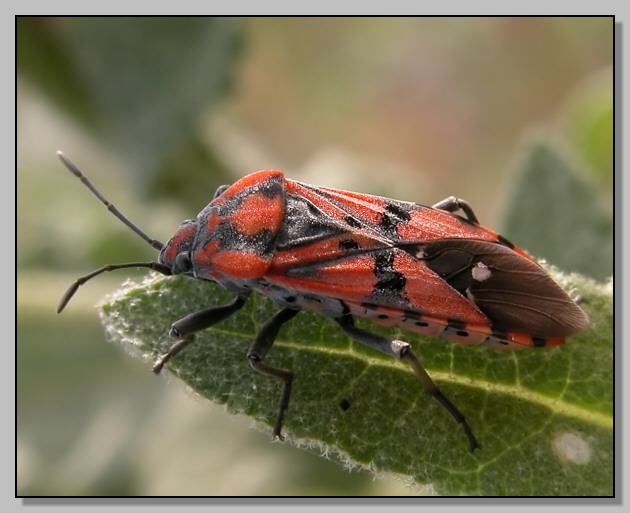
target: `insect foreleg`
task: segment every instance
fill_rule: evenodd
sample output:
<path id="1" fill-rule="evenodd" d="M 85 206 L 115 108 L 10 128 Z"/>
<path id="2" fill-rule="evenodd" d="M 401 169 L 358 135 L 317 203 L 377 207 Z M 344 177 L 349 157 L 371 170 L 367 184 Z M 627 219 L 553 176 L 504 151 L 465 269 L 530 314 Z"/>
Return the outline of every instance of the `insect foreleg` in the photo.
<path id="1" fill-rule="evenodd" d="M 265 358 L 272 346 L 278 334 L 281 327 L 295 316 L 301 310 L 285 308 L 273 316 L 263 327 L 256 337 L 247 355 L 248 360 L 251 366 L 256 370 L 283 380 L 283 385 L 278 408 L 278 412 L 274 428 L 273 433 L 277 438 L 282 439 L 281 431 L 284 414 L 288 407 L 294 375 L 291 370 L 274 367 L 265 363 Z"/>
<path id="2" fill-rule="evenodd" d="M 427 393 L 435 398 L 463 428 L 468 439 L 471 451 L 479 447 L 478 442 L 464 416 L 454 404 L 442 393 L 426 371 L 408 343 L 398 340 L 391 339 L 362 329 L 355 326 L 352 316 L 347 315 L 336 320 L 345 333 L 357 341 L 372 348 L 400 359 L 408 361 L 417 377 L 421 382 Z"/>
<path id="3" fill-rule="evenodd" d="M 213 307 L 192 313 L 172 324 L 169 334 L 172 338 L 179 339 L 170 348 L 167 353 L 160 356 L 153 366 L 153 370 L 156 374 L 160 373 L 164 365 L 174 356 L 194 340 L 194 334 L 222 321 L 240 309 L 245 303 L 250 294 L 236 296 L 234 300 L 227 304 L 217 307 Z"/>

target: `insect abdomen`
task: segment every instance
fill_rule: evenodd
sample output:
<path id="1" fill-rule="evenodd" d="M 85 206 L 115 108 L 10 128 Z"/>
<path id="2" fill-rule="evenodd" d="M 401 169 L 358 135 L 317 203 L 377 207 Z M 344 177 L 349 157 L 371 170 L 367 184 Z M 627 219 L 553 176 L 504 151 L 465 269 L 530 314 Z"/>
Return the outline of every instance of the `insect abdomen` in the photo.
<path id="1" fill-rule="evenodd" d="M 368 303 L 356 303 L 344 301 L 351 314 L 368 319 L 379 324 L 390 327 L 398 327 L 407 331 L 429 336 L 442 336 L 458 343 L 476 345 L 484 344 L 499 349 L 516 349 L 554 346 L 563 344 L 565 339 L 561 337 L 552 337 L 542 338 L 520 333 L 513 333 L 492 329 L 491 324 L 471 324 L 460 321 L 444 319 L 413 311 L 402 311 Z"/>

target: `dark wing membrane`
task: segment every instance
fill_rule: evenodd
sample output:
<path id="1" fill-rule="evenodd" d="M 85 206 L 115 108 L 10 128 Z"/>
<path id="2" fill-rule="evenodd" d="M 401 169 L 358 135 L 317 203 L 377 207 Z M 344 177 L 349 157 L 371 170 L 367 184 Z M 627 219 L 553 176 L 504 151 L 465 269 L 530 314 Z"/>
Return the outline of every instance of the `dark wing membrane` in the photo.
<path id="1" fill-rule="evenodd" d="M 500 244 L 471 240 L 451 239 L 404 246 L 405 250 L 423 261 L 426 265 L 477 306 L 491 321 L 494 328 L 514 332 L 526 333 L 536 337 L 567 337 L 580 331 L 588 325 L 589 319 L 569 295 L 538 265 Z"/>

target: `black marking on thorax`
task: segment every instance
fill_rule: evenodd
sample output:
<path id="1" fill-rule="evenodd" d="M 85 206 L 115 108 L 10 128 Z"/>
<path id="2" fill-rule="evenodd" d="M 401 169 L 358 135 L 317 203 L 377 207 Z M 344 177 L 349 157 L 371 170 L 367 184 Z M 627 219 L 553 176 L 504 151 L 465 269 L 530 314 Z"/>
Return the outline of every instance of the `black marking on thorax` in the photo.
<path id="1" fill-rule="evenodd" d="M 342 224 L 331 218 L 323 212 L 308 199 L 294 195 L 286 195 L 286 201 L 284 223 L 278 235 L 277 248 L 284 250 L 302 246 L 342 234 L 347 231 Z"/>
<path id="2" fill-rule="evenodd" d="M 275 243 L 276 233 L 268 229 L 263 229 L 252 236 L 246 236 L 240 233 L 231 222 L 227 221 L 220 222 L 212 233 L 202 232 L 198 234 L 198 240 L 195 245 L 198 247 L 204 247 L 215 240 L 219 240 L 219 251 L 235 251 L 263 256 L 271 256 L 275 250 Z"/>

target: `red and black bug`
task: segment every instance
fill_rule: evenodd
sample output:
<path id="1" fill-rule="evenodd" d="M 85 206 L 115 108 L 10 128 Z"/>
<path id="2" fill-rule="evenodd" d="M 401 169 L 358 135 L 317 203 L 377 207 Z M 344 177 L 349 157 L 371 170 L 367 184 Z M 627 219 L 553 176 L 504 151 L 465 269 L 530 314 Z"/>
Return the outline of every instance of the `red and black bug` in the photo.
<path id="1" fill-rule="evenodd" d="M 253 368 L 284 382 L 273 435 L 280 437 L 294 376 L 292 370 L 276 368 L 265 360 L 281 327 L 303 308 L 312 309 L 335 321 L 349 337 L 372 348 L 408 362 L 428 393 L 444 406 L 465 431 L 471 451 L 479 444 L 463 414 L 437 387 L 408 343 L 355 327 L 354 316 L 365 317 L 382 324 L 430 335 L 443 335 L 458 342 L 513 349 L 556 345 L 585 328 L 590 320 L 577 304 L 530 256 L 498 234 L 480 225 L 469 204 L 452 196 L 431 207 L 376 196 L 305 184 L 285 178 L 279 170 L 265 170 L 250 174 L 230 186 L 219 187 L 210 203 L 194 219 L 185 221 L 166 244 L 151 239 L 110 204 L 62 152 L 58 153 L 63 163 L 125 224 L 160 252 L 157 262 L 136 262 L 108 265 L 76 280 L 61 299 L 57 312 L 61 312 L 80 286 L 100 273 L 125 268 L 146 267 L 167 276 L 180 274 L 215 282 L 235 294 L 235 298 L 224 306 L 202 309 L 171 324 L 169 335 L 176 340 L 170 349 L 155 362 L 153 370 L 158 374 L 167 362 L 194 340 L 194 334 L 217 323 L 241 309 L 253 290 L 271 298 L 282 308 L 258 333 L 246 357 Z"/>

